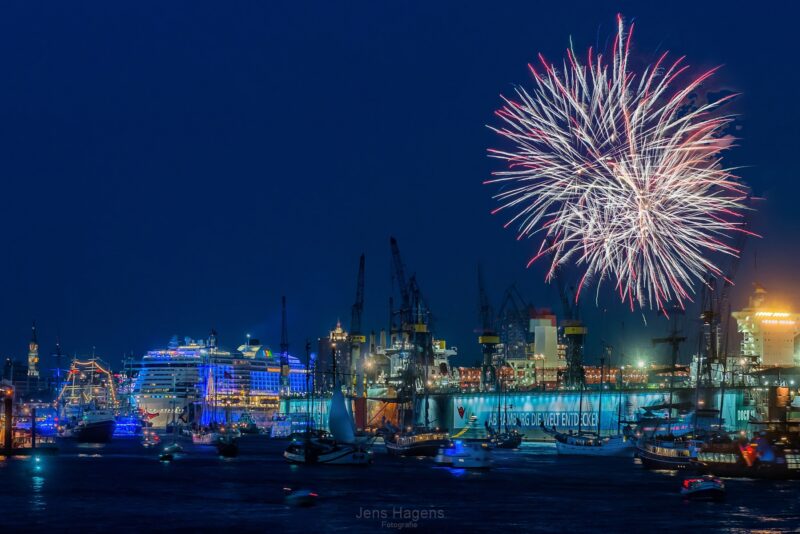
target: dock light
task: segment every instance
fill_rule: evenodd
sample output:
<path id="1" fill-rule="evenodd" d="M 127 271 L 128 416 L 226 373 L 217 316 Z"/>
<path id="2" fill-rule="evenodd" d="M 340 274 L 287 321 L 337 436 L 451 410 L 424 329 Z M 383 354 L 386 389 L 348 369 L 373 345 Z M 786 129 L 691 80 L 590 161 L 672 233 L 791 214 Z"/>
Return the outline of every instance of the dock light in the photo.
<path id="1" fill-rule="evenodd" d="M 645 366 L 645 362 L 642 360 L 638 360 L 637 362 L 637 366 L 639 369 L 643 369 Z"/>

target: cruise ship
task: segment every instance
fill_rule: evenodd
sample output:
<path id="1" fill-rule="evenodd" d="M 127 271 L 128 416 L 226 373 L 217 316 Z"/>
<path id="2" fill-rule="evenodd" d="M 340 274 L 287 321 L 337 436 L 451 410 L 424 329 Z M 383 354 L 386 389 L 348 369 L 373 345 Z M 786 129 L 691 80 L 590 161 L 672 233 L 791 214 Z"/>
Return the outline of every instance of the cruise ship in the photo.
<path id="1" fill-rule="evenodd" d="M 279 397 L 281 393 L 281 374 L 280 355 L 274 354 L 254 338 L 232 351 L 218 347 L 214 333 L 206 340 L 184 339 L 182 344 L 175 336 L 166 348 L 149 351 L 133 368 L 135 376 L 132 395 L 137 407 L 156 428 L 163 428 L 174 422 L 180 425 L 208 425 L 213 422 L 237 421 L 244 415 L 262 427 L 279 408 Z M 306 368 L 298 359 L 289 355 L 288 396 L 303 394 L 306 388 Z"/>

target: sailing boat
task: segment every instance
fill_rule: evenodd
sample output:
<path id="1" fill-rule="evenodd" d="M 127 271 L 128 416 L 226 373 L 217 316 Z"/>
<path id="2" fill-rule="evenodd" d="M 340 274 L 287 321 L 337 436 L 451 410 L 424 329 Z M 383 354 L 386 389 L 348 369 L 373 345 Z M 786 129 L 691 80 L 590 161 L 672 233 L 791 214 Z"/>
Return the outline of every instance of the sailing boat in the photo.
<path id="1" fill-rule="evenodd" d="M 598 406 L 598 424 L 596 433 L 582 433 L 582 405 L 584 385 L 583 377 L 581 380 L 579 402 L 579 428 L 577 434 L 560 433 L 552 429 L 546 429 L 543 422 L 541 424 L 542 430 L 554 437 L 556 442 L 556 450 L 559 455 L 570 455 L 616 457 L 632 457 L 636 449 L 634 440 L 628 436 L 620 433 L 606 436 L 602 436 L 602 406 L 604 383 L 604 370 L 605 358 L 601 358 L 601 375 L 600 392 Z"/>
<path id="2" fill-rule="evenodd" d="M 430 428 L 429 413 L 429 403 L 427 387 L 427 377 L 424 377 L 423 386 L 424 390 L 425 422 L 424 426 L 410 428 L 407 432 L 402 432 L 390 427 L 394 432 L 384 438 L 387 451 L 391 454 L 399 456 L 424 456 L 435 457 L 441 448 L 451 448 L 452 444 L 449 433 Z M 413 362 L 409 362 L 409 369 L 407 369 L 406 381 L 411 387 L 411 401 L 410 418 L 413 424 L 416 418 L 415 410 L 416 400 L 416 357 Z M 426 349 L 426 354 L 431 354 Z"/>
<path id="3" fill-rule="evenodd" d="M 637 446 L 637 455 L 646 469 L 681 470 L 693 467 L 697 452 L 703 442 L 690 435 L 676 436 L 673 432 L 673 410 L 676 406 L 673 402 L 674 379 L 680 343 L 686 339 L 678 335 L 676 317 L 673 321 L 672 331 L 669 338 L 665 338 L 661 341 L 671 344 L 672 350 L 669 391 L 669 400 L 665 407 L 667 411 L 666 435 L 657 435 L 659 424 L 656 425 L 650 436 L 642 436 Z M 699 395 L 699 364 L 700 360 L 698 357 L 698 377 L 696 385 L 695 395 Z M 697 420 L 697 415 L 695 410 L 695 428 Z"/>
<path id="4" fill-rule="evenodd" d="M 497 429 L 496 431 L 489 427 L 487 421 L 487 430 L 489 434 L 489 438 L 488 442 L 491 447 L 505 449 L 515 449 L 519 447 L 523 438 L 522 434 L 516 429 L 509 429 L 508 419 L 508 405 L 505 398 L 505 391 L 502 386 L 502 382 L 499 378 L 500 383 L 500 387 L 502 394 L 498 399 Z M 500 432 L 500 402 L 503 402 L 504 408 L 504 432 Z"/>
<path id="5" fill-rule="evenodd" d="M 312 436 L 310 420 L 306 423 L 306 431 L 302 442 L 293 441 L 284 452 L 284 456 L 290 463 L 311 464 L 358 465 L 366 465 L 372 462 L 372 456 L 371 443 L 360 440 L 355 436 L 355 424 L 345 405 L 345 400 L 336 371 L 336 360 L 334 356 L 333 362 L 334 386 L 328 412 L 329 416 L 328 425 L 332 438 Z M 310 397 L 312 389 L 308 388 L 309 372 L 306 376 L 306 391 Z M 307 344 L 307 353 L 310 353 L 310 344 Z"/>

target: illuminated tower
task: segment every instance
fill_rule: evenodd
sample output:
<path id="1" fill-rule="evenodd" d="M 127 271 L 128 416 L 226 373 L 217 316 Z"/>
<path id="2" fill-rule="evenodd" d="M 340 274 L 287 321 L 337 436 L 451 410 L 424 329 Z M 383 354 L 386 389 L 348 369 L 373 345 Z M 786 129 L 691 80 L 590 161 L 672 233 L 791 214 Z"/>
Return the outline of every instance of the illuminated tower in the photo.
<path id="1" fill-rule="evenodd" d="M 39 374 L 38 366 L 39 360 L 39 356 L 35 322 L 32 324 L 32 337 L 29 344 L 28 359 L 28 377 L 39 379 Z"/>
<path id="2" fill-rule="evenodd" d="M 800 333 L 800 314 L 795 313 L 788 309 L 773 306 L 768 303 L 766 298 L 767 292 L 762 286 L 756 285 L 754 293 L 750 299 L 748 307 L 740 311 L 732 312 L 732 316 L 736 319 L 738 330 L 742 335 L 741 356 L 751 364 L 789 366 L 795 365 L 795 339 Z"/>

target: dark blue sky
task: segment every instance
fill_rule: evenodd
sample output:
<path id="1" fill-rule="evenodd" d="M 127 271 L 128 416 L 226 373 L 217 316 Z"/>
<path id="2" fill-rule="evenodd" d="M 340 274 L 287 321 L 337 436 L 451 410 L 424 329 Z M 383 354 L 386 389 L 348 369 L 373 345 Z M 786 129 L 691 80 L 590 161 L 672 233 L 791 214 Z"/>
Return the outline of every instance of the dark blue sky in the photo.
<path id="1" fill-rule="evenodd" d="M 4 185 L 0 209 L 1 268 L 0 355 L 24 356 L 31 319 L 37 319 L 43 352 L 52 350 L 57 333 L 68 352 L 88 353 L 93 345 L 108 360 L 164 344 L 172 334 L 203 336 L 214 326 L 229 347 L 250 333 L 277 347 L 280 295 L 289 296 L 290 340 L 296 349 L 333 326 L 338 316 L 348 324 L 359 253 L 367 253 L 366 328 L 378 330 L 386 323 L 390 273 L 388 236 L 397 235 L 408 269 L 415 272 L 437 316 L 439 334 L 460 347 L 464 362 L 476 360 L 476 262 L 482 261 L 495 299 L 515 280 L 535 305 L 559 308 L 555 290 L 543 284 L 543 266 L 524 269 L 534 243 L 519 243 L 490 214 L 492 189 L 480 184 L 497 165 L 486 157 L 486 147 L 501 144 L 485 126 L 512 83 L 529 83 L 526 65 L 538 52 L 559 59 L 571 34 L 578 50 L 605 41 L 612 33 L 616 11 L 636 21 L 635 51 L 644 61 L 663 48 L 689 56 L 689 63 L 699 68 L 725 64 L 717 79 L 743 94 L 734 107 L 742 116 L 741 141 L 728 160 L 764 196 L 757 227 L 766 237 L 750 247 L 733 298 L 741 303 L 755 277 L 799 303 L 797 139 L 798 112 L 797 13 L 788 2 L 782 8 L 738 10 L 729 2 L 494 2 L 410 3 L 266 2 L 72 3 L 26 1 L 2 4 L 0 15 L 0 172 Z M 628 336 L 626 353 L 649 350 L 648 337 L 663 334 L 664 325 L 609 306 L 608 319 L 588 304 L 593 352 L 602 336 L 619 347 L 622 321 Z M 753 273 L 753 251 L 758 248 L 758 274 Z"/>

